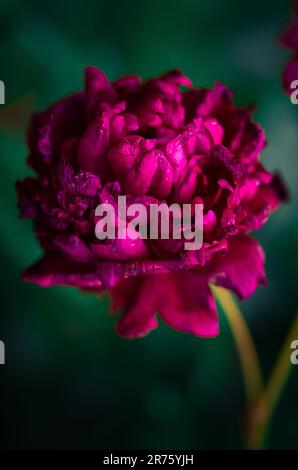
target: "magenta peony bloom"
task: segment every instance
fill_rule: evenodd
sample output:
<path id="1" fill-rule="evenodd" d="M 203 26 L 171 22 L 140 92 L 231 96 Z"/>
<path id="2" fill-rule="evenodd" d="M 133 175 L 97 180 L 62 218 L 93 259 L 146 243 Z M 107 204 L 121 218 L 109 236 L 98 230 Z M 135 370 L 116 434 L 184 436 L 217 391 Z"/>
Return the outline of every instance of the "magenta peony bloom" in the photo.
<path id="1" fill-rule="evenodd" d="M 281 43 L 291 51 L 294 55 L 287 64 L 283 72 L 283 81 L 284 87 L 287 93 L 290 94 L 294 91 L 291 87 L 291 83 L 295 80 L 298 80 L 298 4 L 296 4 L 294 8 L 294 18 L 292 23 L 287 29 L 281 37 Z"/>
<path id="2" fill-rule="evenodd" d="M 209 287 L 211 283 L 233 290 L 241 299 L 251 295 L 258 285 L 266 283 L 263 249 L 248 233 L 260 228 L 285 197 L 285 189 L 278 176 L 268 173 L 259 161 L 259 156 L 265 145 L 264 130 L 251 121 L 251 109 L 240 109 L 233 104 L 232 92 L 220 83 L 209 89 L 192 88 L 192 82 L 176 70 L 144 83 L 136 76 L 128 76 L 111 83 L 99 69 L 87 67 L 84 91 L 61 100 L 45 111 L 34 115 L 28 132 L 29 164 L 37 173 L 38 177 L 30 177 L 17 183 L 21 216 L 33 219 L 36 235 L 45 253 L 43 258 L 23 274 L 24 279 L 42 286 L 65 285 L 98 292 L 109 291 L 112 298 L 112 312 L 121 309 L 123 313 L 116 327 L 119 334 L 128 337 L 140 337 L 157 327 L 157 314 L 173 328 L 199 336 L 210 337 L 217 335 L 219 330 L 215 301 Z M 108 202 L 116 207 L 118 195 L 126 195 L 129 201 L 148 205 L 153 203 L 204 203 L 204 243 L 199 251 L 184 251 L 183 240 L 98 240 L 95 236 L 95 208 L 100 203 Z"/>

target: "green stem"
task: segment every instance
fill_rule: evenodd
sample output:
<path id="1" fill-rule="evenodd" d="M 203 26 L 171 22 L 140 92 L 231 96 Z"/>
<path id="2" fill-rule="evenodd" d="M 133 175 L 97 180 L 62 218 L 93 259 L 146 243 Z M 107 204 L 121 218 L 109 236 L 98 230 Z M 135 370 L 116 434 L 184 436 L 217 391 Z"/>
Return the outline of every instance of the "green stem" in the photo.
<path id="1" fill-rule="evenodd" d="M 249 330 L 243 316 L 228 290 L 212 286 L 212 289 L 225 314 L 231 328 L 238 352 L 243 374 L 247 399 L 248 406 L 255 402 L 263 391 L 263 380 L 260 366 L 254 343 Z"/>
<path id="2" fill-rule="evenodd" d="M 290 345 L 293 339 L 298 339 L 298 314 L 296 314 L 288 335 L 277 361 L 263 395 L 260 399 L 261 402 L 266 403 L 265 414 L 259 426 L 255 430 L 254 440 L 257 448 L 261 448 L 264 447 L 265 442 L 270 426 L 274 412 L 277 406 L 282 393 L 284 389 L 292 367 L 290 360 L 290 352 L 291 354 Z"/>
<path id="3" fill-rule="evenodd" d="M 212 286 L 212 289 L 230 325 L 234 338 L 238 352 L 243 374 L 247 399 L 247 415 L 245 433 L 246 444 L 248 449 L 259 449 L 264 447 L 265 441 L 274 412 L 285 385 L 291 369 L 290 357 L 290 347 L 291 341 L 298 338 L 298 313 L 296 316 L 287 338 L 279 356 L 268 383 L 266 387 L 264 387 L 261 369 L 253 340 L 244 318 L 230 293 L 224 289 Z"/>

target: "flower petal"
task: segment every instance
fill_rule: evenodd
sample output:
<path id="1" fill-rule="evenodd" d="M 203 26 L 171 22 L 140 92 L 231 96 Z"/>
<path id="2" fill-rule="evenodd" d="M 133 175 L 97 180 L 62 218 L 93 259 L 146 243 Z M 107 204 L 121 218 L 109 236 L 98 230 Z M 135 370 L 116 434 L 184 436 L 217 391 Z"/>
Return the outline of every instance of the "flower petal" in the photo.
<path id="1" fill-rule="evenodd" d="M 229 239 L 228 244 L 228 249 L 226 253 L 215 255 L 211 262 L 205 268 L 209 278 L 209 282 L 232 290 L 242 299 L 251 295 L 259 285 L 266 285 L 266 276 L 264 268 L 265 255 L 263 250 L 256 240 L 246 235 L 241 235 Z"/>
<path id="2" fill-rule="evenodd" d="M 124 336 L 129 337 L 143 336 L 153 329 L 157 327 L 156 313 L 159 313 L 161 317 L 167 324 L 181 332 L 190 333 L 202 337 L 212 337 L 217 335 L 219 331 L 218 320 L 214 298 L 206 283 L 192 272 L 147 276 L 133 282 L 129 280 L 119 284 L 112 292 L 114 299 L 114 306 L 124 308 L 124 313 L 117 325 L 117 332 Z"/>
<path id="3" fill-rule="evenodd" d="M 102 285 L 97 270 L 95 266 L 77 262 L 69 259 L 58 253 L 47 253 L 45 256 L 23 273 L 22 277 L 25 281 L 33 283 L 43 287 L 48 287 L 58 285 L 72 286 L 82 288 L 94 288 L 101 289 Z"/>
<path id="4" fill-rule="evenodd" d="M 111 292 L 113 301 L 112 306 L 112 312 L 119 308 L 123 309 L 123 315 L 116 325 L 117 332 L 124 337 L 131 338 L 143 337 L 158 326 L 155 309 L 155 297 L 152 293 L 151 289 L 152 277 L 149 276 L 144 278 L 130 279 L 120 282 Z"/>
<path id="5" fill-rule="evenodd" d="M 291 86 L 292 82 L 296 80 L 298 80 L 298 55 L 296 55 L 293 59 L 289 61 L 285 68 L 283 72 L 283 81 L 284 87 L 287 93 L 290 95 L 292 94 L 294 90 Z"/>
<path id="6" fill-rule="evenodd" d="M 297 4 L 295 5 L 294 6 L 294 16 L 292 24 L 287 29 L 281 37 L 280 40 L 283 45 L 291 49 L 298 51 L 298 4 Z"/>
<path id="7" fill-rule="evenodd" d="M 59 154 L 59 149 L 63 142 L 69 138 L 80 134 L 84 126 L 83 111 L 83 93 L 77 93 L 58 102 L 45 111 L 33 114 L 28 133 L 28 142 L 30 150 L 30 154 L 28 160 L 29 165 L 37 171 L 43 172 L 44 168 L 58 158 Z"/>

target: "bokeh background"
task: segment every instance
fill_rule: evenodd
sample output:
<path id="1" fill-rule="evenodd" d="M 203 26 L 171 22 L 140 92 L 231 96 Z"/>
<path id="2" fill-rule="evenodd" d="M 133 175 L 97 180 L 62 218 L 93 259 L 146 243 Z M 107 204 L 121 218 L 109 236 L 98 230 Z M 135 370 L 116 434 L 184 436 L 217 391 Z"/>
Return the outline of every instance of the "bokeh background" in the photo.
<path id="1" fill-rule="evenodd" d="M 144 339 L 128 341 L 120 338 L 112 331 L 115 319 L 107 315 L 107 301 L 66 288 L 43 289 L 20 281 L 20 272 L 39 256 L 40 250 L 33 236 L 30 222 L 18 219 L 14 181 L 31 173 L 25 164 L 26 152 L 24 137 L 27 120 L 31 110 L 46 107 L 54 100 L 81 87 L 83 68 L 87 65 L 98 65 L 112 80 L 124 74 L 135 73 L 147 78 L 178 67 L 199 86 L 210 86 L 218 79 L 233 88 L 238 106 L 257 102 L 255 118 L 266 130 L 269 145 L 262 157 L 267 169 L 280 171 L 287 182 L 292 200 L 277 212 L 256 236 L 264 246 L 267 254 L 268 287 L 258 289 L 252 298 L 240 304 L 255 341 L 265 378 L 269 378 L 294 317 L 297 306 L 297 197 L 298 191 L 297 156 L 297 109 L 283 93 L 280 84 L 281 69 L 289 54 L 278 46 L 277 35 L 290 18 L 290 6 L 286 0 L 251 0 L 245 3 L 234 0 L 109 0 L 73 1 L 0 0 L 0 79 L 6 83 L 6 105 L 0 106 L 1 181 L 0 190 L 0 219 L 1 299 L 0 338 L 6 343 L 6 366 L 0 366 L 0 447 L 5 448 L 109 448 L 236 449 L 245 447 L 241 431 L 246 406 L 243 379 L 234 340 L 224 314 L 220 311 L 221 335 L 215 339 L 200 339 L 175 332 L 160 322 L 160 327 Z M 274 415 L 267 443 L 268 448 L 298 448 L 298 365 L 292 371 Z"/>

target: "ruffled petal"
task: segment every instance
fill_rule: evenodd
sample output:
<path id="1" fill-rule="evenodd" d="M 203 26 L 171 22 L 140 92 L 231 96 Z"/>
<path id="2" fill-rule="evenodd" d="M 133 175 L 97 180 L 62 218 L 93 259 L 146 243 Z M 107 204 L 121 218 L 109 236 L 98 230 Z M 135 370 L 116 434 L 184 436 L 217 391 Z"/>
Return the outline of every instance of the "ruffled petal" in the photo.
<path id="1" fill-rule="evenodd" d="M 120 308 L 124 311 L 121 318 L 116 325 L 116 331 L 121 335 L 128 338 L 132 338 L 143 337 L 158 326 L 158 323 L 156 318 L 155 303 L 156 300 L 151 289 L 151 277 L 130 279 L 121 282 L 111 291 L 112 301 L 112 311 L 115 311 Z"/>
<path id="2" fill-rule="evenodd" d="M 83 263 L 79 263 L 68 258 L 59 253 L 47 253 L 45 256 L 23 273 L 22 277 L 25 281 L 33 283 L 43 287 L 48 287 L 57 285 L 72 286 L 81 288 L 100 289 L 102 288 L 102 284 L 96 268 L 94 265 L 90 265 Z"/>
<path id="3" fill-rule="evenodd" d="M 62 100 L 55 104 L 44 112 L 33 114 L 28 133 L 28 142 L 30 150 L 30 154 L 28 158 L 28 163 L 31 167 L 40 172 L 44 172 L 45 168 L 56 160 L 59 156 L 59 151 L 62 144 L 67 139 L 78 135 L 82 132 L 84 125 L 84 114 L 83 110 L 84 102 L 84 97 L 83 93 L 77 93 Z"/>
<path id="4" fill-rule="evenodd" d="M 114 307 L 124 307 L 124 313 L 117 325 L 117 332 L 126 337 L 136 337 L 143 336 L 153 329 L 157 327 L 156 314 L 160 314 L 161 318 L 169 325 L 181 332 L 193 334 L 200 337 L 212 337 L 217 335 L 219 331 L 218 320 L 214 298 L 206 283 L 202 282 L 200 278 L 193 273 L 187 272 L 185 273 L 147 276 L 137 280 L 133 284 L 131 280 L 119 284 L 112 292 L 114 300 Z"/>
<path id="5" fill-rule="evenodd" d="M 215 255 L 212 260 L 205 268 L 205 273 L 209 277 L 209 282 L 225 288 L 233 290 L 242 300 L 251 295 L 259 285 L 266 285 L 266 276 L 264 267 L 265 259 L 264 251 L 257 241 L 246 235 L 239 235 L 228 240 L 228 249 L 226 253 Z"/>
<path id="6" fill-rule="evenodd" d="M 268 219 L 271 213 L 277 209 L 281 203 L 287 201 L 288 197 L 288 192 L 282 179 L 278 174 L 270 175 L 271 181 L 266 184 L 259 183 L 259 181 L 251 180 L 247 182 L 246 188 L 242 188 L 243 195 L 245 193 L 245 189 L 252 192 L 251 196 L 247 195 L 242 196 L 240 206 L 242 210 L 238 212 L 237 220 L 237 224 L 241 230 L 250 231 L 259 230 Z M 248 188 L 250 186 L 255 186 L 254 190 Z"/>

